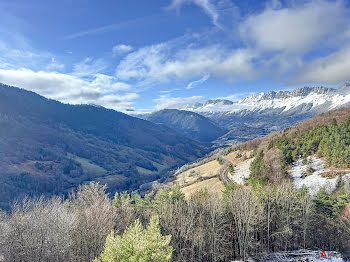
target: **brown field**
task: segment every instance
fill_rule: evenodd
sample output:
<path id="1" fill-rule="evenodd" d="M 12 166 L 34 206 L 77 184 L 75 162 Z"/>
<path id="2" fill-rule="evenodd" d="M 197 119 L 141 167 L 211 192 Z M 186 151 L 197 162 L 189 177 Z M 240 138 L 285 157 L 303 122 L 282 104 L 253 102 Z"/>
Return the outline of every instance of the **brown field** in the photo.
<path id="1" fill-rule="evenodd" d="M 190 169 L 177 175 L 175 179 L 172 183 L 181 185 L 183 191 L 187 197 L 198 191 L 206 189 L 210 192 L 216 192 L 221 194 L 225 187 L 225 183 L 220 180 L 219 175 L 219 171 L 222 166 L 217 160 L 213 160 L 202 165 Z M 247 161 L 250 163 L 252 159 L 245 159 L 244 156 L 249 157 L 252 151 L 236 151 L 220 157 L 228 161 L 233 165 L 239 167 L 247 163 Z M 239 171 L 239 169 L 236 170 Z"/>
<path id="2" fill-rule="evenodd" d="M 215 176 L 221 167 L 217 160 L 213 160 L 200 166 L 193 168 L 190 169 L 177 175 L 176 179 L 174 180 L 175 184 L 179 184 L 181 186 L 185 186 L 193 183 L 201 179 L 207 179 L 207 178 Z"/>
<path id="3" fill-rule="evenodd" d="M 238 163 L 237 164 L 242 162 L 243 160 L 244 162 L 244 157 L 245 155 L 248 159 L 250 155 L 252 151 L 253 150 L 248 151 L 246 150 L 238 151 L 232 152 L 222 157 L 234 164 Z M 241 156 L 238 155 L 240 154 Z"/>
<path id="4" fill-rule="evenodd" d="M 193 184 L 182 188 L 182 190 L 186 197 L 188 197 L 197 192 L 201 190 L 208 190 L 209 193 L 217 193 L 221 194 L 224 191 L 225 187 L 223 183 L 220 179 L 216 177 L 205 180 L 197 182 Z"/>

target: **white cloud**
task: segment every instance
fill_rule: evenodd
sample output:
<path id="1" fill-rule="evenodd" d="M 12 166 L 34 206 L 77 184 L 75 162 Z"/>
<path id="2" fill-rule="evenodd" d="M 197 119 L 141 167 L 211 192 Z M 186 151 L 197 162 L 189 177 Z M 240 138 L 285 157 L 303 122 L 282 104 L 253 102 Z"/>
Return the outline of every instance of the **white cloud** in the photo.
<path id="1" fill-rule="evenodd" d="M 46 70 L 51 71 L 57 71 L 55 70 L 59 71 L 64 69 L 65 68 L 64 64 L 58 63 L 54 57 L 53 58 L 52 56 L 51 61 L 45 68 Z"/>
<path id="2" fill-rule="evenodd" d="M 293 80 L 292 78 L 292 82 L 305 83 L 319 83 L 321 82 L 327 84 L 334 85 L 343 83 L 350 80 L 350 46 L 345 48 L 332 54 L 322 58 L 319 58 L 302 67 L 299 72 Z"/>
<path id="3" fill-rule="evenodd" d="M 190 106 L 194 103 L 202 101 L 206 98 L 202 96 L 181 97 L 174 97 L 162 96 L 158 98 L 153 100 L 156 104 L 156 105 L 153 109 L 154 111 L 158 111 L 164 109 L 182 109 L 188 106 Z"/>
<path id="4" fill-rule="evenodd" d="M 80 78 L 75 75 L 64 74 L 55 72 L 48 72 L 40 71 L 36 72 L 28 69 L 18 69 L 14 70 L 10 69 L 0 69 L 0 82 L 33 91 L 46 97 L 61 101 L 62 102 L 74 104 L 95 104 L 118 110 L 125 110 L 125 107 L 129 107 L 132 105 L 132 101 L 138 98 L 138 94 L 134 93 L 118 94 L 115 92 L 128 90 L 131 88 L 128 84 L 116 81 L 114 77 L 98 74 L 95 77 L 92 81 L 85 80 Z"/>
<path id="5" fill-rule="evenodd" d="M 248 96 L 255 94 L 254 92 L 243 92 L 241 93 L 237 93 L 222 97 L 218 97 L 215 99 L 222 99 L 227 100 L 234 101 L 234 102 L 242 99 Z"/>
<path id="6" fill-rule="evenodd" d="M 182 5 L 190 3 L 192 3 L 200 7 L 211 19 L 214 25 L 220 28 L 222 27 L 219 23 L 218 21 L 219 17 L 219 13 L 215 5 L 209 0 L 173 0 L 169 8 L 174 8 L 178 10 L 180 9 Z"/>
<path id="7" fill-rule="evenodd" d="M 44 52 L 38 52 L 26 46 L 21 48 L 21 46 L 17 47 L 11 42 L 10 43 L 0 40 L 0 68 L 13 68 L 17 66 L 15 65 L 20 65 L 24 67 L 29 66 L 33 67 L 37 67 L 48 64 L 52 62 L 52 55 Z"/>
<path id="8" fill-rule="evenodd" d="M 116 45 L 112 48 L 112 52 L 114 56 L 123 54 L 128 53 L 133 50 L 133 47 L 129 45 L 121 44 L 120 45 Z"/>
<path id="9" fill-rule="evenodd" d="M 96 87 L 105 92 L 112 93 L 110 92 L 122 91 L 126 91 L 131 89 L 132 88 L 129 84 L 122 82 L 118 82 L 116 78 L 112 76 L 101 74 L 96 74 L 95 76 L 94 74 L 94 79 L 90 82 L 92 86 Z"/>
<path id="10" fill-rule="evenodd" d="M 245 49 L 228 50 L 220 46 L 208 46 L 200 48 L 187 48 L 179 49 L 179 47 L 169 42 L 145 47 L 129 54 L 121 61 L 116 70 L 116 76 L 121 79 L 126 80 L 135 79 L 143 81 L 147 83 L 154 82 L 168 82 L 175 79 L 190 79 L 196 77 L 201 77 L 208 74 L 225 77 L 231 80 L 245 79 L 254 77 L 256 73 L 253 67 L 252 60 L 255 55 L 253 51 Z"/>
<path id="11" fill-rule="evenodd" d="M 207 74 L 205 75 L 201 78 L 197 80 L 191 82 L 187 85 L 186 89 L 191 89 L 198 85 L 202 84 L 207 81 L 210 77 L 210 74 Z"/>
<path id="12" fill-rule="evenodd" d="M 321 46 L 328 42 L 325 38 L 339 38 L 343 29 L 349 26 L 348 11 L 345 7 L 342 1 L 313 0 L 300 5 L 296 5 L 279 9 L 273 9 L 281 6 L 275 4 L 269 7 L 259 14 L 249 16 L 244 20 L 240 26 L 240 33 L 242 37 L 249 44 L 263 50 L 271 50 L 302 53 L 314 48 Z"/>
<path id="13" fill-rule="evenodd" d="M 89 57 L 86 58 L 73 66 L 73 73 L 80 76 L 88 76 L 100 73 L 101 72 L 107 68 L 107 64 L 105 63 L 103 59 L 99 58 L 100 59 L 93 59 Z"/>
<path id="14" fill-rule="evenodd" d="M 184 36 L 181 40 L 174 40 L 144 47 L 129 53 L 116 68 L 116 77 L 124 81 L 135 80 L 142 84 L 165 83 L 188 80 L 193 82 L 186 87 L 191 88 L 197 83 L 202 83 L 197 79 L 207 75 L 225 78 L 230 81 L 252 80 L 262 76 L 269 78 L 284 79 L 292 75 L 310 61 L 332 50 L 336 50 L 350 44 L 350 11 L 343 1 L 314 0 L 301 2 L 293 2 L 287 6 L 276 0 L 272 0 L 266 5 L 265 9 L 255 14 L 244 17 L 238 26 L 239 36 L 244 41 L 239 44 L 226 42 L 214 44 L 210 39 L 202 34 Z M 202 6 L 209 4 L 218 12 L 219 1 L 173 0 L 171 7 L 177 8 L 190 3 Z"/>

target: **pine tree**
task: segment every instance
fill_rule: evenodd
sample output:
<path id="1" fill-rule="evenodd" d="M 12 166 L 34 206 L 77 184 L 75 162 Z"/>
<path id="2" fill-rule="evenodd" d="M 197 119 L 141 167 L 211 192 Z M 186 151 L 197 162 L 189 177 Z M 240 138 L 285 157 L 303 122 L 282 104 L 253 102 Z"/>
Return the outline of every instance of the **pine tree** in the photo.
<path id="1" fill-rule="evenodd" d="M 117 261 L 124 262 L 166 262 L 171 260 L 172 254 L 172 248 L 170 245 L 171 235 L 166 236 L 162 236 L 159 224 L 159 220 L 158 216 L 152 216 L 149 224 L 145 229 L 139 220 L 136 220 L 134 224 L 128 227 L 125 231 L 122 236 L 114 236 L 114 232 L 112 231 L 107 238 L 104 249 L 100 257 L 95 259 L 94 262 L 113 262 Z"/>

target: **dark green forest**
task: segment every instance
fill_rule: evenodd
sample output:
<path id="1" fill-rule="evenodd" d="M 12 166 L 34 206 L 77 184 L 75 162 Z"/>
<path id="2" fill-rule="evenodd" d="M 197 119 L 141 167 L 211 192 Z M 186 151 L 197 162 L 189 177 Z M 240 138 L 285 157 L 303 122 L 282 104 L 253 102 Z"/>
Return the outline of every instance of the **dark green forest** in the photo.
<path id="1" fill-rule="evenodd" d="M 290 164 L 295 161 L 296 161 L 301 157 L 305 158 L 312 154 L 317 154 L 318 157 L 324 157 L 328 166 L 344 168 L 350 167 L 350 119 L 347 120 L 338 125 L 336 120 L 334 119 L 332 123 L 327 125 L 318 125 L 311 129 L 304 131 L 300 136 L 288 138 L 287 136 L 283 135 L 277 139 L 274 140 L 270 143 L 269 148 L 275 146 L 283 152 L 285 164 Z"/>

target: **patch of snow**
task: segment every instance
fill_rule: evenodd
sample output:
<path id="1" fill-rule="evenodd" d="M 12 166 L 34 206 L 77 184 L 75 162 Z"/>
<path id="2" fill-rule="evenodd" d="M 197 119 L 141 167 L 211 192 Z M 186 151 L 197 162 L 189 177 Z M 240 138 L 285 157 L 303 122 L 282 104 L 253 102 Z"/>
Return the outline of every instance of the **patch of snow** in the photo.
<path id="1" fill-rule="evenodd" d="M 253 158 L 247 160 L 241 164 L 234 168 L 234 173 L 230 175 L 229 173 L 229 178 L 237 183 L 242 185 L 245 184 L 247 178 L 248 180 L 250 173 L 250 166 L 253 160 L 254 160 Z"/>
<path id="2" fill-rule="evenodd" d="M 260 259 L 255 260 L 261 262 L 277 261 L 275 262 L 289 262 L 304 261 L 317 262 L 322 261 L 341 262 L 345 261 L 339 253 L 335 251 L 325 251 L 327 258 L 323 257 L 321 258 L 322 251 L 314 250 L 295 250 L 297 251 L 283 252 L 277 252 L 269 254 L 264 257 Z"/>
<path id="3" fill-rule="evenodd" d="M 325 162 L 322 160 L 314 156 L 307 157 L 308 164 L 303 164 L 301 159 L 294 163 L 293 164 L 292 169 L 288 171 L 291 175 L 293 179 L 294 186 L 298 189 L 302 188 L 304 186 L 308 188 L 310 195 L 315 196 L 322 187 L 326 188 L 327 192 L 331 192 L 336 189 L 338 184 L 342 178 L 339 175 L 334 178 L 326 178 L 321 176 L 322 173 L 331 171 L 329 169 L 325 169 Z M 313 173 L 304 177 L 309 167 L 315 170 Z M 350 178 L 350 173 L 344 175 L 343 178 L 344 179 Z"/>

